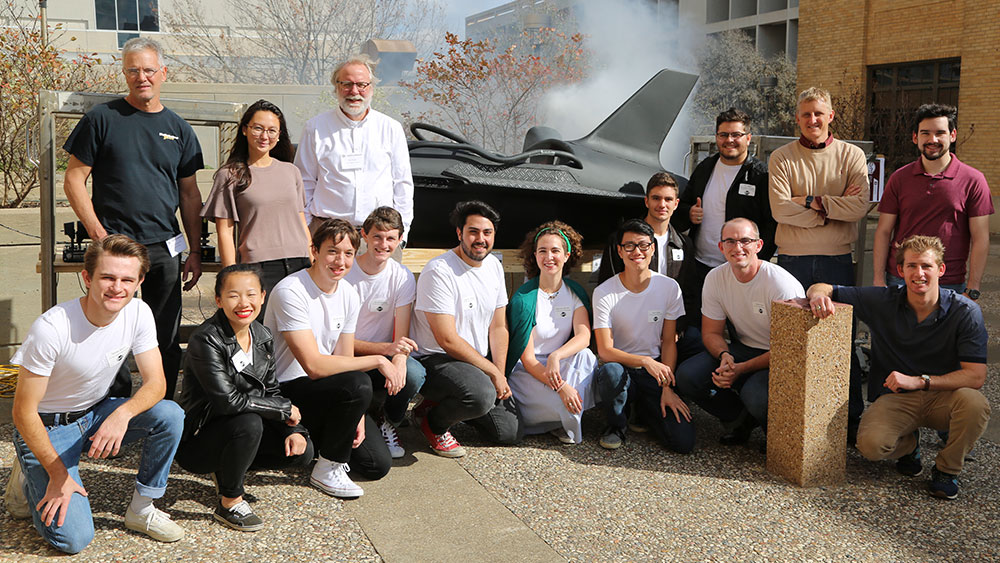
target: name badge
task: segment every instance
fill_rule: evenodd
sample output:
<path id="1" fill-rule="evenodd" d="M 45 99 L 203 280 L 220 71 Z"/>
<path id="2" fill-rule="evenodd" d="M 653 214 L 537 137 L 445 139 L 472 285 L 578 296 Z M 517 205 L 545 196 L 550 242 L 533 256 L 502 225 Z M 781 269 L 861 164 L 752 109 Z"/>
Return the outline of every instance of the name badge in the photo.
<path id="1" fill-rule="evenodd" d="M 129 349 L 128 345 L 108 353 L 106 356 L 107 364 L 110 367 L 116 368 L 120 366 L 128 354 Z"/>
<path id="2" fill-rule="evenodd" d="M 571 312 L 571 307 L 554 307 L 554 311 L 556 318 L 564 319 L 570 316 Z"/>
<path id="3" fill-rule="evenodd" d="M 475 301 L 473 297 L 462 298 L 462 309 L 468 311 L 474 309 L 475 305 Z"/>
<path id="4" fill-rule="evenodd" d="M 684 253 L 683 249 L 677 248 L 671 248 L 671 256 L 673 261 L 682 261 L 684 257 Z"/>
<path id="5" fill-rule="evenodd" d="M 755 195 L 756 191 L 756 186 L 753 184 L 745 183 L 741 183 L 738 188 L 738 194 L 751 197 Z"/>
<path id="6" fill-rule="evenodd" d="M 387 300 L 369 300 L 368 305 L 369 311 L 373 313 L 380 313 L 385 311 L 389 308 Z"/>
<path id="7" fill-rule="evenodd" d="M 351 154 L 346 154 L 341 156 L 341 166 L 343 170 L 358 170 L 363 167 L 364 159 L 362 153 L 353 153 Z"/>
<path id="8" fill-rule="evenodd" d="M 331 318 L 330 325 L 333 330 L 342 330 L 344 323 L 344 317 Z"/>
<path id="9" fill-rule="evenodd" d="M 252 363 L 252 362 L 248 354 L 241 349 L 231 358 L 231 360 L 237 372 L 241 372 L 245 368 Z"/>
<path id="10" fill-rule="evenodd" d="M 175 257 L 188 248 L 183 234 L 179 234 L 171 239 L 168 239 L 165 243 L 171 257 Z"/>
<path id="11" fill-rule="evenodd" d="M 754 312 L 761 315 L 767 315 L 767 308 L 765 304 L 760 302 L 753 302 L 752 305 Z"/>
<path id="12" fill-rule="evenodd" d="M 663 312 L 659 310 L 653 310 L 648 312 L 648 323 L 655 323 L 661 321 L 663 318 Z"/>

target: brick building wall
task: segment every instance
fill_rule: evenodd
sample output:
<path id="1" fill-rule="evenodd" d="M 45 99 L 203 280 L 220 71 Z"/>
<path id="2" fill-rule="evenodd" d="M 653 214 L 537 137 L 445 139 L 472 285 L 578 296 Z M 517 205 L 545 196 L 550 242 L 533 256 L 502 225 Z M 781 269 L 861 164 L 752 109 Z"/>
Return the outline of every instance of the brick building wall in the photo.
<path id="1" fill-rule="evenodd" d="M 961 75 L 959 97 L 959 129 L 957 153 L 962 160 L 984 172 L 995 196 L 1000 195 L 1000 162 L 991 138 L 1000 88 L 1000 2 L 976 0 L 943 0 L 930 2 L 917 0 L 801 0 L 799 7 L 799 28 L 797 69 L 799 91 L 813 85 L 826 88 L 835 96 L 853 88 L 864 87 L 868 66 L 922 61 L 957 57 L 961 59 Z"/>

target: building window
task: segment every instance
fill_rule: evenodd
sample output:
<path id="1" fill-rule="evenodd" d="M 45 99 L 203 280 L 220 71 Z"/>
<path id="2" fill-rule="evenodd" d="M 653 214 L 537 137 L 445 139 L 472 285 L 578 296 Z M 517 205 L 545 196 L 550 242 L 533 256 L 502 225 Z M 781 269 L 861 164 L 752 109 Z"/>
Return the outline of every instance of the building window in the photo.
<path id="1" fill-rule="evenodd" d="M 890 172 L 912 161 L 918 155 L 912 140 L 912 121 L 916 108 L 925 103 L 940 103 L 958 107 L 961 62 L 958 58 L 912 63 L 872 66 L 868 67 L 868 104 L 867 129 L 876 151 L 886 156 L 886 171 Z"/>
<path id="2" fill-rule="evenodd" d="M 158 11 L 158 0 L 95 0 L 96 24 L 98 29 L 131 32 L 141 31 L 146 32 L 159 32 Z"/>

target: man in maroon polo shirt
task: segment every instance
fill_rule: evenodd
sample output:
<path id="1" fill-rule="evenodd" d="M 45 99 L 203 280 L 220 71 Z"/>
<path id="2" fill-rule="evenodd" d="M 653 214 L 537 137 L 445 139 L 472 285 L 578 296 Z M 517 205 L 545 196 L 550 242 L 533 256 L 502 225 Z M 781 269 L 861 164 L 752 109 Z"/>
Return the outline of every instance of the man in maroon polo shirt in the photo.
<path id="1" fill-rule="evenodd" d="M 978 299 L 989 246 L 989 215 L 994 213 L 990 191 L 983 173 L 959 161 L 949 150 L 957 135 L 957 109 L 951 106 L 926 103 L 918 108 L 914 121 L 913 140 L 921 153 L 918 159 L 894 172 L 888 182 L 879 206 L 880 216 L 873 247 L 874 286 L 903 285 L 903 281 L 895 275 L 896 249 L 901 241 L 913 235 L 937 236 L 945 246 L 945 272 L 940 281 L 942 287 L 965 293 L 973 300 Z M 968 280 L 966 265 L 968 260 Z"/>

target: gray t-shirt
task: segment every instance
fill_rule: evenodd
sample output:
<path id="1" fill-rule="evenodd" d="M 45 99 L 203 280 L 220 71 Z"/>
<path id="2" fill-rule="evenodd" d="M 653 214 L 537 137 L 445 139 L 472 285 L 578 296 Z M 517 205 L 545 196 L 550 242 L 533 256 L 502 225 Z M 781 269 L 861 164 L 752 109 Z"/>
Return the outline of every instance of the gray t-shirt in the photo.
<path id="1" fill-rule="evenodd" d="M 238 262 L 249 263 L 288 258 L 309 257 L 309 243 L 299 214 L 304 210 L 305 199 L 300 171 L 293 164 L 275 160 L 268 166 L 263 168 L 250 166 L 251 184 L 237 194 L 227 180 L 231 177 L 227 168 L 220 168 L 215 178 L 213 186 L 201 213 L 202 217 L 230 219 L 238 224 Z"/>

